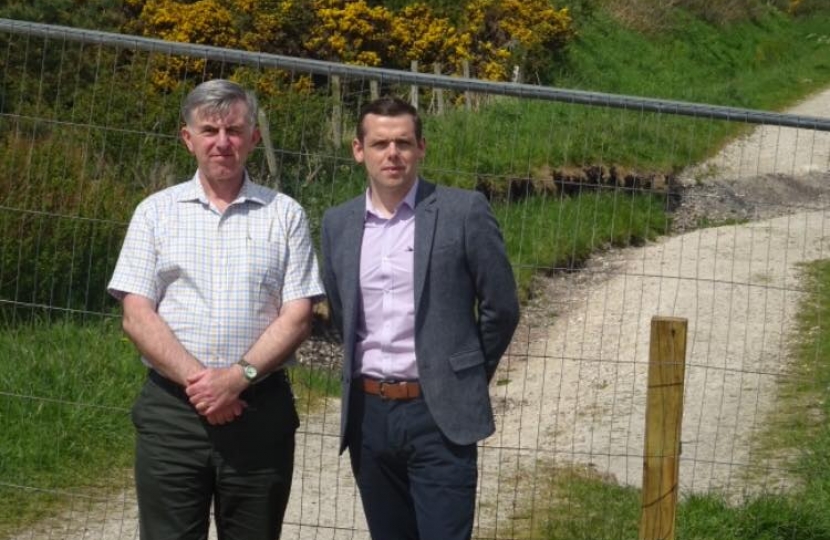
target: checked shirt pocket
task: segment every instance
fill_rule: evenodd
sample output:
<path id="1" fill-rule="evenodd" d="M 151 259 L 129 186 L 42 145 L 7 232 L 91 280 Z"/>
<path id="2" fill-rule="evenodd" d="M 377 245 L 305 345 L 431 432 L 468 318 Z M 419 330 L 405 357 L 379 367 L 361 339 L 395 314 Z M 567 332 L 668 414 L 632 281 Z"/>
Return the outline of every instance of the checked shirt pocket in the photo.
<path id="1" fill-rule="evenodd" d="M 247 276 L 249 284 L 262 293 L 269 295 L 278 295 L 280 287 L 283 281 L 283 272 L 281 262 L 282 255 L 280 249 L 280 243 L 276 242 L 252 239 L 248 239 L 245 243 L 245 247 L 241 262 L 245 268 L 239 269 Z"/>

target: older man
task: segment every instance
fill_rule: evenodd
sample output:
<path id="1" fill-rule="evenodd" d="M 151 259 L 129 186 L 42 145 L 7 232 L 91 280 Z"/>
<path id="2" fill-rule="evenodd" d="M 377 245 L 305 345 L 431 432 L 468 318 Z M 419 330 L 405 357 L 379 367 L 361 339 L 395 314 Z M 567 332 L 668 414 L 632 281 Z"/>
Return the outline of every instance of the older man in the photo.
<path id="1" fill-rule="evenodd" d="M 181 138 L 199 167 L 191 180 L 153 194 L 136 207 L 108 290 L 123 304 L 123 327 L 149 368 L 149 377 L 131 412 L 137 433 L 135 473 L 140 515 L 141 539 L 207 539 L 212 503 L 220 539 L 269 540 L 279 538 L 293 473 L 294 436 L 298 423 L 291 387 L 283 369 L 310 331 L 313 299 L 323 293 L 305 212 L 293 199 L 252 182 L 245 169 L 246 159 L 261 137 L 256 126 L 257 102 L 253 95 L 229 80 L 211 80 L 196 87 L 183 101 Z"/>

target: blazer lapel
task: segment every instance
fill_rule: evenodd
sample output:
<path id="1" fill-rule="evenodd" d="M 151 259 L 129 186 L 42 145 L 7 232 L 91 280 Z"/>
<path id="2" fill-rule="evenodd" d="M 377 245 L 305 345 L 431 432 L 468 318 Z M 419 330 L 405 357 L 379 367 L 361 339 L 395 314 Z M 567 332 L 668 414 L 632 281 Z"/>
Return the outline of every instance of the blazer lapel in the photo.
<path id="1" fill-rule="evenodd" d="M 423 292 L 429 267 L 438 211 L 435 185 L 420 179 L 416 196 L 415 223 L 414 270 L 414 295 L 415 307 L 417 312 Z"/>

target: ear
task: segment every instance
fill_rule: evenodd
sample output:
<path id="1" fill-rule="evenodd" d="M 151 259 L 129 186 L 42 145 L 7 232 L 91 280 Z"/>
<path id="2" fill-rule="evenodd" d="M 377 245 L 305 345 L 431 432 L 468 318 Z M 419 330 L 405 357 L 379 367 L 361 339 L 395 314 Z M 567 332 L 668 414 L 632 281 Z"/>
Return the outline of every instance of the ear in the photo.
<path id="1" fill-rule="evenodd" d="M 251 142 L 253 146 L 255 146 L 260 142 L 261 138 L 261 133 L 258 127 L 255 127 L 252 132 L 251 137 Z"/>
<path id="2" fill-rule="evenodd" d="M 191 138 L 191 134 L 187 126 L 185 125 L 180 132 L 181 137 L 189 152 L 193 153 L 193 144 Z"/>
<path id="3" fill-rule="evenodd" d="M 352 142 L 352 146 L 353 156 L 357 163 L 362 163 L 364 159 L 364 148 L 362 142 L 358 138 L 354 138 Z"/>

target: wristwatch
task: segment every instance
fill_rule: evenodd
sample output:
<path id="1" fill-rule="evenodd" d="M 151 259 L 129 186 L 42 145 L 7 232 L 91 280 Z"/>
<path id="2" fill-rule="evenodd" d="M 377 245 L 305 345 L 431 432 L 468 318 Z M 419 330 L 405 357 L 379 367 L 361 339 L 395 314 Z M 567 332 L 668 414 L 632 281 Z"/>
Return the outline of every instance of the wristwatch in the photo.
<path id="1" fill-rule="evenodd" d="M 258 372 L 257 368 L 248 362 L 244 358 L 240 358 L 237 363 L 239 365 L 242 367 L 242 371 L 245 378 L 249 383 L 253 384 L 256 380 L 258 376 Z"/>

